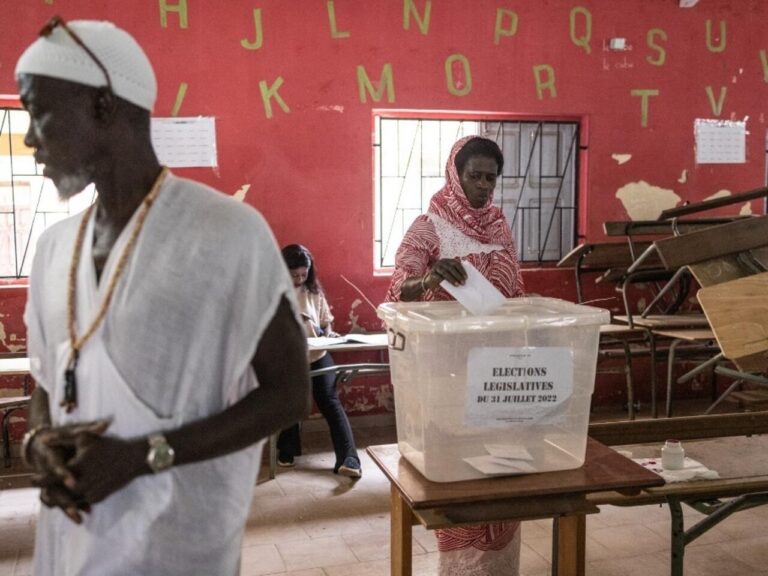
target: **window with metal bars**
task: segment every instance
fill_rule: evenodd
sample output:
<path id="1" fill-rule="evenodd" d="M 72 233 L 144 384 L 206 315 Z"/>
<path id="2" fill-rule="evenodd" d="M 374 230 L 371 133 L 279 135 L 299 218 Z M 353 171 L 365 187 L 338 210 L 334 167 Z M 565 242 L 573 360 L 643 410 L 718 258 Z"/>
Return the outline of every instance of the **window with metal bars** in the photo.
<path id="1" fill-rule="evenodd" d="M 24 137 L 29 126 L 29 115 L 24 109 L 0 107 L 0 278 L 19 278 L 28 276 L 37 240 L 44 230 L 52 224 L 84 209 L 94 200 L 93 186 L 68 201 L 60 201 L 54 184 L 42 176 L 42 166 L 35 162 L 33 150 L 24 145 Z"/>
<path id="2" fill-rule="evenodd" d="M 391 114 L 375 116 L 374 150 L 375 164 L 375 264 L 377 268 L 392 268 L 396 251 L 403 236 L 414 219 L 428 209 L 430 197 L 443 186 L 447 159 L 454 142 L 464 136 L 475 134 L 492 139 L 500 146 L 505 158 L 503 172 L 497 181 L 493 203 L 502 209 L 513 231 L 521 261 L 539 263 L 557 261 L 575 245 L 576 215 L 578 191 L 579 121 L 473 119 L 439 118 L 431 115 L 420 118 L 411 112 L 398 117 Z"/>

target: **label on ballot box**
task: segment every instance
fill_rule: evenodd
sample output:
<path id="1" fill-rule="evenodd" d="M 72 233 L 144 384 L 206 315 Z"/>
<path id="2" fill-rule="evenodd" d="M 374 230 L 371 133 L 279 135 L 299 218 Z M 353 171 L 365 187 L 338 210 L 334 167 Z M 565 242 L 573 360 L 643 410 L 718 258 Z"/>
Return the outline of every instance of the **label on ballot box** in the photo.
<path id="1" fill-rule="evenodd" d="M 470 349 L 467 359 L 467 378 L 464 423 L 466 427 L 507 427 L 511 424 L 554 423 L 563 416 L 562 406 L 572 395 L 574 386 L 573 369 L 573 349 L 568 347 L 479 347 Z"/>

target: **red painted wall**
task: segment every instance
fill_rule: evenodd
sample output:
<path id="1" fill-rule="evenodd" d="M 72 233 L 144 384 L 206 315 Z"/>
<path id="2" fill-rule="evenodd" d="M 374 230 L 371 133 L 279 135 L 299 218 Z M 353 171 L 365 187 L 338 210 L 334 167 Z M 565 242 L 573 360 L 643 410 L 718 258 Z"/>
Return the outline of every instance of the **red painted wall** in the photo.
<path id="1" fill-rule="evenodd" d="M 604 220 L 629 218 L 615 192 L 625 184 L 642 181 L 673 191 L 684 201 L 699 201 L 724 188 L 735 193 L 760 186 L 765 182 L 765 104 L 768 93 L 766 6 L 764 0 L 703 0 L 691 9 L 680 8 L 677 0 L 542 0 L 530 2 L 503 0 L 337 0 L 185 1 L 4 0 L 0 32 L 0 93 L 15 93 L 13 70 L 18 56 L 49 17 L 110 19 L 131 32 L 147 50 L 160 80 L 156 116 L 170 116 L 182 83 L 188 87 L 178 115 L 216 117 L 219 168 L 176 171 L 232 194 L 246 184 L 251 185 L 245 200 L 264 212 L 281 244 L 300 241 L 313 250 L 341 332 L 358 325 L 371 330 L 379 325 L 374 313 L 341 275 L 353 282 L 374 304 L 382 301 L 389 277 L 373 274 L 373 225 L 372 108 L 484 111 L 538 115 L 578 115 L 588 121 L 588 162 L 583 166 L 584 194 L 580 208 L 580 237 L 599 240 Z M 747 119 L 747 160 L 746 164 L 695 165 L 693 124 L 696 118 Z M 528 291 L 571 299 L 576 298 L 571 273 L 546 266 L 525 269 Z M 357 70 L 361 65 L 376 85 L 386 64 L 391 67 L 394 98 L 361 101 Z M 347 401 L 357 411 L 375 411 L 387 400 L 376 399 L 374 387 L 361 386 Z M 444 62 L 452 55 L 463 55 L 471 75 L 471 84 L 458 63 L 452 67 L 454 86 L 448 87 Z M 17 322 L 21 303 L 2 303 L 3 321 Z M 613 53 L 605 48 L 610 38 L 625 37 L 628 49 Z M 641 113 L 643 98 L 632 91 L 649 91 L 645 122 Z M 537 86 L 535 69 L 543 80 L 554 78 L 553 88 Z M 632 160 L 619 165 L 613 154 L 630 154 Z M 163 6 L 181 6 L 181 12 L 164 11 Z"/>

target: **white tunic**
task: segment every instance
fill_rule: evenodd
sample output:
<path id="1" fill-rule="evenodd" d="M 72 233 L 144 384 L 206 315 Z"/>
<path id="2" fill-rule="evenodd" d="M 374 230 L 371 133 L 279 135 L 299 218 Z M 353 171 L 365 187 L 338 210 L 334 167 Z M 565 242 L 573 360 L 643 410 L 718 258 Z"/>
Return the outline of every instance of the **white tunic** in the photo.
<path id="1" fill-rule="evenodd" d="M 218 413 L 258 387 L 251 362 L 264 329 L 273 316 L 283 293 L 295 304 L 291 281 L 270 229 L 258 212 L 200 184 L 169 175 L 148 215 L 101 326 L 81 351 L 77 368 L 78 408 L 68 415 L 58 406 L 63 393 L 63 374 L 70 350 L 67 329 L 67 276 L 81 214 L 54 225 L 40 239 L 32 270 L 27 308 L 28 344 L 33 376 L 49 395 L 53 424 L 109 418 L 113 421 L 107 433 L 129 438 L 176 427 Z M 261 444 L 209 461 L 177 467 L 157 475 L 140 477 L 93 508 L 79 527 L 66 518 L 60 510 L 42 508 L 37 529 L 34 573 L 38 576 L 190 575 L 199 574 L 228 576 L 238 574 L 241 539 L 261 456 Z M 135 214 L 114 246 L 97 286 L 92 254 L 93 218 L 88 225 L 77 276 L 78 335 L 87 327 L 98 310 L 115 265 L 135 224 Z"/>

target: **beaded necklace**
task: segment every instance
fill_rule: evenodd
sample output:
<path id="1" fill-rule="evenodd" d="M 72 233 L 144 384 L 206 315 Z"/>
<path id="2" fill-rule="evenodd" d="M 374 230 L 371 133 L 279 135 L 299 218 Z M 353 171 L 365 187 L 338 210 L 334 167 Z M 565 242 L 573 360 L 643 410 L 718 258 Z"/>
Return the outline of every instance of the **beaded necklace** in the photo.
<path id="1" fill-rule="evenodd" d="M 84 214 L 77 233 L 69 274 L 68 295 L 68 313 L 69 335 L 71 351 L 64 376 L 65 382 L 64 397 L 60 404 L 69 413 L 77 407 L 77 383 L 75 373 L 79 357 L 79 352 L 96 330 L 106 315 L 117 283 L 124 269 L 131 252 L 135 245 L 150 208 L 157 195 L 168 172 L 167 168 L 163 167 L 149 192 L 140 205 L 136 223 L 126 244 L 117 262 L 99 309 L 88 327 L 80 337 L 77 336 L 77 299 L 76 295 L 77 275 L 87 225 L 96 204 L 91 205 Z"/>

